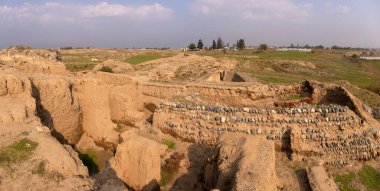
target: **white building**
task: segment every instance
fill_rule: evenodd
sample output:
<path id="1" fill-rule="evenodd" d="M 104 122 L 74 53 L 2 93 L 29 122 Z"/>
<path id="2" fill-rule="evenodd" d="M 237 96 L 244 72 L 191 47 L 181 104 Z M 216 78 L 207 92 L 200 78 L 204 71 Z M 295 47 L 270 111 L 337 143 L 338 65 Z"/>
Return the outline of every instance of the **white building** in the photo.
<path id="1" fill-rule="evenodd" d="M 312 50 L 311 49 L 301 48 L 278 48 L 280 49 L 276 49 L 276 51 L 288 51 L 303 52 L 311 52 Z"/>
<path id="2" fill-rule="evenodd" d="M 361 59 L 368 60 L 380 60 L 380 57 L 360 57 Z"/>

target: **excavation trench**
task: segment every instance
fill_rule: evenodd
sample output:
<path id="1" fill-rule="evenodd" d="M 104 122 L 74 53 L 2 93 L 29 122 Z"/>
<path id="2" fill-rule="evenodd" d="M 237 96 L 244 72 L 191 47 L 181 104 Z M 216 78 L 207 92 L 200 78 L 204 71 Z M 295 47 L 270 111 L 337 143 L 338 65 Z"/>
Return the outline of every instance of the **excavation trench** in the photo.
<path id="1" fill-rule="evenodd" d="M 322 120 L 319 116 L 332 117 L 344 115 L 353 115 L 351 127 L 356 129 L 364 125 L 362 121 L 371 119 L 361 108 L 360 102 L 342 87 L 326 87 L 314 82 L 308 82 L 293 86 L 262 86 L 232 87 L 197 85 L 167 85 L 148 83 L 137 83 L 130 79 L 111 78 L 103 74 L 97 78 L 72 81 L 62 78 L 47 78 L 39 76 L 31 78 L 32 94 L 36 102 L 36 112 L 42 123 L 51 129 L 51 134 L 63 144 L 71 145 L 79 154 L 82 161 L 87 167 L 91 175 L 99 180 L 97 184 L 104 182 L 105 177 L 112 175 L 111 179 L 120 181 L 108 162 L 110 158 L 115 158 L 119 146 L 128 140 L 129 133 L 133 131 L 159 143 L 169 134 L 175 139 L 179 139 L 178 145 L 188 145 L 177 151 L 185 156 L 181 158 L 170 155 L 160 167 L 163 172 L 166 165 L 182 174 L 168 181 L 173 190 L 186 190 L 189 182 L 192 190 L 202 190 L 216 188 L 227 190 L 239 188 L 249 181 L 259 181 L 254 184 L 266 189 L 272 189 L 265 187 L 270 182 L 286 178 L 269 173 L 261 176 L 255 175 L 255 171 L 272 172 L 279 168 L 287 168 L 281 163 L 277 163 L 278 156 L 284 155 L 281 160 L 291 161 L 304 160 L 318 156 L 318 152 L 329 152 L 322 150 L 305 150 L 305 145 L 309 144 L 301 127 L 307 126 L 307 133 L 324 134 L 315 126 L 310 126 L 301 116 L 309 120 Z M 306 171 L 304 167 L 290 175 L 300 186 L 308 187 Z M 304 95 L 297 100 L 286 101 L 282 99 L 297 94 Z M 241 170 L 251 175 L 246 179 L 238 179 Z M 335 154 L 325 158 L 334 165 Z M 336 133 L 335 121 L 328 133 Z M 254 161 L 260 165 L 253 167 L 248 161 Z M 228 134 L 227 138 L 221 140 L 220 136 Z M 267 150 L 262 150 L 261 144 L 266 146 Z M 188 165 L 183 165 L 181 161 L 186 161 Z M 186 174 L 180 170 L 188 169 Z M 252 173 L 249 169 L 255 169 Z M 232 75 L 231 80 L 236 78 Z"/>

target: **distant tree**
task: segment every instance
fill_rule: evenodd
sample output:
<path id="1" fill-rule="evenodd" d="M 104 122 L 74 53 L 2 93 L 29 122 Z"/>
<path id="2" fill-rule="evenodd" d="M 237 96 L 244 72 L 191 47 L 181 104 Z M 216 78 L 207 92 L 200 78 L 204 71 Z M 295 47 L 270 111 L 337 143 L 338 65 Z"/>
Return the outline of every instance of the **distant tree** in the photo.
<path id="1" fill-rule="evenodd" d="M 189 44 L 188 48 L 191 50 L 195 50 L 197 48 L 195 44 L 194 43 L 190 43 L 192 44 Z"/>
<path id="2" fill-rule="evenodd" d="M 259 47 L 259 49 L 264 51 L 268 49 L 268 45 L 266 44 L 260 44 Z"/>
<path id="3" fill-rule="evenodd" d="M 70 50 L 74 48 L 70 46 L 68 47 L 62 47 L 59 49 L 66 50 Z"/>
<path id="4" fill-rule="evenodd" d="M 241 50 L 245 49 L 245 43 L 244 39 L 241 39 L 237 41 L 237 47 L 240 51 Z"/>
<path id="5" fill-rule="evenodd" d="M 222 39 L 219 37 L 217 40 L 216 48 L 218 49 L 222 49 L 224 47 L 224 43 Z"/>
<path id="6" fill-rule="evenodd" d="M 307 43 L 304 47 L 304 48 L 308 49 L 311 48 Z"/>
<path id="7" fill-rule="evenodd" d="M 324 46 L 322 45 L 318 45 L 320 46 L 315 46 L 315 49 L 324 49 Z"/>
<path id="8" fill-rule="evenodd" d="M 292 43 L 291 42 L 290 48 L 295 48 L 294 44 Z"/>
<path id="9" fill-rule="evenodd" d="M 217 49 L 217 45 L 215 40 L 213 40 L 212 50 L 213 49 Z"/>
<path id="10" fill-rule="evenodd" d="M 196 46 L 200 49 L 203 49 L 204 45 L 202 39 L 199 39 L 198 44 L 198 46 Z"/>

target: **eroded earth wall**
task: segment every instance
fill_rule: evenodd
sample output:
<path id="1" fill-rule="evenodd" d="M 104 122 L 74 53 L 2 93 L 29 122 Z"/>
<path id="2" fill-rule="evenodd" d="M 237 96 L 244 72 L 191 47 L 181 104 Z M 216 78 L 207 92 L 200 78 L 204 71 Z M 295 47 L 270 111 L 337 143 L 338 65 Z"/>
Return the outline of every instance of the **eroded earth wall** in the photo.
<path id="1" fill-rule="evenodd" d="M 349 164 L 353 160 L 368 160 L 378 156 L 380 149 L 380 145 L 377 139 L 378 123 L 366 119 L 362 116 L 367 115 L 364 110 L 356 109 L 363 106 L 356 98 L 351 95 L 341 94 L 334 96 L 345 96 L 350 100 L 355 101 L 348 101 L 348 106 L 333 104 L 309 104 L 303 103 L 299 106 L 287 108 L 273 106 L 269 108 L 245 107 L 217 106 L 218 105 L 177 102 L 162 102 L 159 107 L 155 112 L 153 125 L 163 131 L 181 139 L 187 141 L 210 145 L 216 145 L 219 136 L 228 133 L 242 133 L 260 136 L 264 136 L 269 140 L 274 140 L 283 147 L 292 149 L 292 158 L 295 160 L 301 160 L 307 158 L 317 158 L 325 160 L 327 165 L 342 166 Z M 325 91 L 334 91 L 336 87 L 333 88 Z M 355 111 L 350 108 L 356 108 Z"/>

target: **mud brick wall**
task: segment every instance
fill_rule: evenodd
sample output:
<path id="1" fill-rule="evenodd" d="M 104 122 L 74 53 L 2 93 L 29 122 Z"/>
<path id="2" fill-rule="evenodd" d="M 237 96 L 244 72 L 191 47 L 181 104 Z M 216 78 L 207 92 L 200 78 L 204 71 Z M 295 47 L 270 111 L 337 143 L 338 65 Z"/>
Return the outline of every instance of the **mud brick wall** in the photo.
<path id="1" fill-rule="evenodd" d="M 219 136 L 226 133 L 245 133 L 260 136 L 264 136 L 268 139 L 280 142 L 291 137 L 291 147 L 293 150 L 293 158 L 300 159 L 307 157 L 324 157 L 332 164 L 348 164 L 348 160 L 367 160 L 376 156 L 378 148 L 378 143 L 364 136 L 370 126 L 346 106 L 334 105 L 312 105 L 304 104 L 300 106 L 292 108 L 270 108 L 270 109 L 246 107 L 225 107 L 212 105 L 198 104 L 189 104 L 178 102 L 162 102 L 159 106 L 154 115 L 153 125 L 165 132 L 185 141 L 194 142 L 209 145 L 215 145 Z"/>

